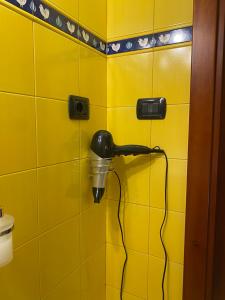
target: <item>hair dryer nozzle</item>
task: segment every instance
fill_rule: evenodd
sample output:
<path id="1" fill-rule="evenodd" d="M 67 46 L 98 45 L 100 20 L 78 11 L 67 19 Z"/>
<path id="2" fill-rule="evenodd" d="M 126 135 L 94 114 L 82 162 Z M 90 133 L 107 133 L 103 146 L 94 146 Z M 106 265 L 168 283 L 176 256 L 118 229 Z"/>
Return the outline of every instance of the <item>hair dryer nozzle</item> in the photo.
<path id="1" fill-rule="evenodd" d="M 105 188 L 99 188 L 93 187 L 92 190 L 94 199 L 94 203 L 100 203 L 100 201 L 102 198 L 104 194 Z"/>

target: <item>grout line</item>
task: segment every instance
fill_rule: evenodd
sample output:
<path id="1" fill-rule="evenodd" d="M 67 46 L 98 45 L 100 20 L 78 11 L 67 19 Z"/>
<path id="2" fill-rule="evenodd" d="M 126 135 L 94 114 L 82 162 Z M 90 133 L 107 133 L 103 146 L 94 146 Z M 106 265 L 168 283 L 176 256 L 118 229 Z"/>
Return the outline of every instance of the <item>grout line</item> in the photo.
<path id="1" fill-rule="evenodd" d="M 83 266 L 90 260 L 100 251 L 101 251 L 104 245 L 103 245 L 97 249 L 89 256 L 82 262 L 71 271 L 66 274 L 57 282 L 55 286 L 51 288 L 51 291 L 47 293 L 47 294 L 43 296 L 43 300 L 44 299 L 54 291 L 61 284 L 70 276 L 75 272 L 80 270 L 80 275 L 79 273 L 80 279 L 80 283 L 82 283 L 82 279 L 81 272 Z M 82 291 L 82 285 L 80 285 L 80 291 Z"/>
<path id="2" fill-rule="evenodd" d="M 132 105 L 124 106 L 109 106 L 106 108 L 110 110 L 125 109 L 136 109 L 136 104 Z M 172 107 L 176 107 L 181 105 L 185 105 L 189 106 L 190 104 L 190 102 L 183 102 L 179 103 L 167 103 L 167 106 Z"/>
<path id="3" fill-rule="evenodd" d="M 36 95 L 35 98 L 39 100 L 43 100 L 47 99 L 45 100 L 57 101 L 65 103 L 69 102 L 68 101 L 68 99 L 64 99 L 53 97 L 55 98 L 46 96 L 40 96 Z"/>
<path id="4" fill-rule="evenodd" d="M 55 101 L 67 102 L 69 100 L 67 99 L 54 98 L 45 96 L 40 96 L 29 94 L 16 92 L 12 92 L 1 90 L 0 89 L 0 94 L 5 94 L 21 96 L 25 96 L 30 98 L 45 99 Z M 91 106 L 96 107 L 104 108 L 109 110 L 124 109 L 128 108 L 131 109 L 136 109 L 136 104 L 132 105 L 124 106 L 106 106 L 93 103 L 90 103 Z M 189 102 L 171 103 L 167 103 L 167 106 L 171 107 L 173 106 L 186 105 L 190 105 L 190 100 L 187 101 Z"/>
<path id="5" fill-rule="evenodd" d="M 42 292 L 41 289 L 42 291 L 41 284 L 41 265 L 40 250 L 40 239 L 37 239 L 38 249 L 38 264 L 39 280 L 38 279 L 39 287 L 39 294 L 40 300 L 41 300 L 42 296 Z"/>
<path id="6" fill-rule="evenodd" d="M 57 229 L 61 226 L 74 220 L 80 216 L 80 213 L 77 214 L 69 217 L 70 218 L 65 219 L 60 222 L 56 224 L 52 227 L 47 229 L 44 231 L 40 231 L 37 233 L 30 239 L 25 242 L 22 243 L 18 246 L 14 248 L 14 251 L 18 251 L 19 250 L 33 241 L 38 240 L 39 240 L 43 237 L 49 233 L 50 233 Z"/>
<path id="7" fill-rule="evenodd" d="M 147 256 L 150 254 L 142 252 L 129 248 L 127 248 L 129 252 L 130 250 L 131 254 L 132 252 L 136 254 L 139 254 L 143 256 Z M 106 244 L 112 246 L 119 248 L 121 248 L 122 251 L 123 249 L 123 245 L 121 244 L 122 245 L 112 243 L 112 242 L 107 241 Z"/>
<path id="8" fill-rule="evenodd" d="M 32 22 L 32 32 L 33 44 L 32 42 L 33 50 L 33 58 L 34 78 L 34 95 L 36 95 L 37 88 L 36 81 L 37 76 L 36 75 L 36 51 L 35 32 L 35 25 L 33 21 Z M 41 300 L 42 296 L 42 291 L 41 293 L 42 288 L 41 283 L 41 267 L 40 248 L 40 241 L 38 238 L 37 242 L 38 248 L 38 273 L 39 295 L 40 300 Z M 35 195 L 37 202 L 37 218 L 38 232 L 40 227 L 39 221 L 40 219 L 40 206 L 38 192 L 38 171 L 37 166 L 36 168 L 36 178 Z M 37 114 L 37 102 L 36 98 L 34 98 L 35 108 L 35 129 L 36 153 L 36 166 L 38 165 L 38 133 Z"/>
<path id="9" fill-rule="evenodd" d="M 170 260 L 168 260 L 169 264 L 173 264 L 181 266 L 184 266 L 184 263 L 175 262 Z M 160 260 L 163 261 L 165 261 L 165 259 L 161 257 L 159 257 L 149 253 L 149 256 Z"/>
<path id="10" fill-rule="evenodd" d="M 79 162 L 80 160 L 80 158 L 78 157 L 76 158 L 75 158 L 71 160 L 67 160 L 55 163 L 48 164 L 39 166 L 36 168 L 39 169 L 50 167 L 59 165 L 69 163 L 75 162 Z"/>
<path id="11" fill-rule="evenodd" d="M 160 257 L 161 256 L 152 255 L 151 253 L 147 253 L 135 250 L 131 248 L 128 248 L 128 252 L 138 254 L 144 256 L 149 256 L 162 260 L 160 261 L 165 261 L 164 258 Z M 107 245 L 123 249 L 123 246 L 118 244 L 115 244 L 109 241 L 107 241 Z M 169 259 L 169 263 L 176 264 L 182 266 L 185 264 L 183 263 L 181 263 L 173 261 Z"/>
<path id="12" fill-rule="evenodd" d="M 55 96 L 55 98 L 44 96 L 38 96 L 37 97 L 36 92 L 35 90 L 35 94 L 30 94 L 15 92 L 8 91 L 2 90 L 0 90 L 0 94 L 4 94 L 11 95 L 21 96 L 22 98 L 22 96 L 32 98 L 43 99 L 55 101 L 66 102 L 68 101 L 68 99 L 64 99 L 56 98 Z M 94 107 L 98 107 L 107 109 L 107 106 L 105 106 L 93 103 L 90 103 L 90 105 Z M 36 85 L 35 86 L 36 88 Z"/>
<path id="13" fill-rule="evenodd" d="M 81 93 L 81 88 L 80 84 L 81 72 L 81 47 L 79 47 L 78 54 L 79 52 L 78 57 L 79 57 L 78 62 L 77 74 L 78 78 L 78 93 L 80 97 Z M 81 158 L 82 154 L 82 135 L 81 137 L 82 125 L 81 120 L 78 120 L 79 134 L 79 158 Z M 89 115 L 90 113 L 90 106 L 89 108 Z"/>
<path id="14" fill-rule="evenodd" d="M 7 94 L 12 95 L 23 96 L 33 98 L 35 97 L 35 94 L 29 94 L 17 92 L 13 92 L 2 90 L 0 90 L 0 94 Z M 0 4 L 1 6 L 1 2 Z"/>
<path id="15" fill-rule="evenodd" d="M 85 258 L 85 260 L 80 263 L 80 265 L 81 267 L 85 265 L 90 259 L 94 258 L 96 254 L 100 251 L 105 248 L 105 243 L 103 243 L 103 244 L 94 250 L 94 252 L 92 252 L 89 256 Z"/>
<path id="16" fill-rule="evenodd" d="M 106 288 L 107 282 L 107 272 L 108 268 L 107 257 L 107 249 L 108 223 L 108 202 L 106 197 L 105 199 L 105 299 L 108 300 L 107 297 L 107 286 Z M 106 55 L 106 62 L 105 60 L 106 68 L 106 78 L 105 85 L 106 83 L 105 89 L 106 95 L 105 93 L 106 99 L 106 125 L 105 123 L 106 130 L 109 130 L 108 121 L 108 105 L 107 107 L 108 101 L 108 55 Z M 108 39 L 108 1 L 106 1 L 106 36 Z M 107 190 L 106 193 L 107 195 Z"/>
<path id="17" fill-rule="evenodd" d="M 142 255 L 149 255 L 149 251 L 147 252 L 137 250 L 133 248 L 127 246 L 127 250 L 132 252 L 132 251 L 136 253 L 140 253 Z M 118 243 L 108 240 L 107 239 L 106 244 L 107 244 L 118 247 L 121 247 L 123 250 L 123 246 L 121 242 L 120 244 L 118 241 Z"/>
<path id="18" fill-rule="evenodd" d="M 81 265 L 78 266 L 71 271 L 64 275 L 54 286 L 54 287 L 51 288 L 51 291 L 50 291 L 44 295 L 41 295 L 43 300 L 48 299 L 46 298 L 52 294 L 52 292 L 53 292 L 68 278 L 74 273 L 77 271 L 79 271 L 80 268 L 81 270 Z M 81 290 L 81 285 L 80 287 L 80 292 Z M 81 275 L 80 273 L 79 275 Z"/>
<path id="19" fill-rule="evenodd" d="M 34 92 L 36 96 L 37 85 L 36 82 L 37 75 L 36 77 L 36 50 L 35 33 L 35 29 L 34 22 L 32 21 L 33 39 L 33 58 L 34 76 Z M 35 97 L 34 96 L 35 110 L 35 132 L 36 150 L 36 166 L 38 166 L 38 131 L 37 114 L 37 102 Z"/>
<path id="20" fill-rule="evenodd" d="M 150 228 L 151 224 L 150 219 L 150 200 L 151 182 L 152 171 L 151 164 L 152 158 L 150 155 L 149 160 L 150 160 L 149 175 L 149 187 L 148 185 L 149 191 L 149 205 L 148 212 L 149 216 L 148 225 L 148 255 L 150 251 Z M 151 72 L 152 76 L 152 97 L 154 93 L 154 64 L 155 58 L 154 54 L 154 50 L 153 48 L 152 63 L 152 68 Z M 153 123 L 151 120 L 150 134 L 149 132 L 150 138 L 150 147 L 152 147 L 152 131 Z M 148 260 L 147 277 L 147 283 L 149 282 L 149 271 L 150 267 L 149 254 L 148 256 Z M 155 8 L 155 0 L 154 0 L 153 7 L 153 28 L 154 30 Z M 149 291 L 149 284 L 147 284 L 147 299 L 148 299 Z"/>
<path id="21" fill-rule="evenodd" d="M 82 213 L 80 212 L 79 214 L 75 215 L 72 217 L 67 219 L 60 223 L 56 225 L 52 228 L 42 233 L 38 234 L 33 238 L 29 240 L 15 248 L 14 249 L 15 252 L 25 247 L 34 241 L 37 241 L 38 245 L 38 252 L 39 270 L 40 273 L 40 242 L 41 238 L 50 232 L 52 232 L 61 226 L 76 219 L 77 218 L 81 219 L 80 217 Z M 54 288 L 55 288 L 67 277 L 75 271 L 82 267 L 86 262 L 96 255 L 97 252 L 104 248 L 105 250 L 105 242 L 103 242 L 101 246 L 98 247 L 95 251 L 85 258 L 85 260 L 81 262 L 81 259 L 78 267 L 77 265 L 76 268 L 72 271 L 66 274 L 58 283 Z M 42 296 L 41 293 L 41 284 L 40 277 L 39 277 L 40 297 Z M 80 232 L 80 227 L 79 229 L 79 234 Z M 43 296 L 46 297 L 46 296 L 47 295 Z"/>
<path id="22" fill-rule="evenodd" d="M 127 200 L 126 204 L 139 206 L 142 207 L 148 208 L 148 207 L 153 209 L 160 210 L 164 210 L 164 208 L 150 205 L 145 205 L 140 203 L 128 202 Z M 185 211 L 181 211 L 170 209 L 169 208 L 168 212 L 177 213 L 183 214 L 187 213 Z M 113 201 L 114 202 L 118 202 L 118 200 L 107 198 L 108 203 L 109 202 Z M 124 203 L 124 201 L 121 202 Z"/>
<path id="23" fill-rule="evenodd" d="M 51 164 L 38 167 L 31 168 L 27 169 L 22 169 L 18 171 L 14 171 L 9 173 L 5 173 L 0 175 L 0 179 L 2 177 L 13 175 L 17 175 L 30 172 L 33 171 L 34 171 L 44 168 L 51 167 L 63 164 L 71 163 L 76 162 L 87 160 L 89 158 L 85 158 L 79 159 L 81 158 L 77 158 L 72 160 L 66 161 L 64 161 L 56 163 Z"/>
<path id="24" fill-rule="evenodd" d="M 143 297 L 138 296 L 126 291 L 123 292 L 123 293 L 131 296 L 135 296 L 134 297 L 142 300 L 146 300 L 146 298 L 141 298 Z M 121 290 L 117 287 L 110 284 L 106 284 L 106 288 L 109 287 L 118 291 L 119 291 Z"/>
<path id="25" fill-rule="evenodd" d="M 56 98 L 55 96 L 55 98 L 44 96 L 34 96 L 36 99 L 41 100 L 45 100 L 58 101 L 66 103 L 68 102 L 68 99 L 64 99 Z M 90 103 L 90 106 L 95 107 L 97 107 L 107 109 L 107 106 L 105 106 L 93 103 Z M 79 89 L 78 92 L 79 95 L 76 96 L 79 96 L 80 95 L 80 91 Z"/>
<path id="26" fill-rule="evenodd" d="M 13 172 L 7 173 L 0 175 L 0 179 L 4 177 L 13 175 L 17 175 L 30 172 L 36 171 L 37 168 L 35 168 L 37 167 L 23 170 L 21 170 Z"/>
<path id="27" fill-rule="evenodd" d="M 82 297 L 82 264 L 81 262 L 82 258 L 81 231 L 82 223 L 82 219 L 81 215 L 83 214 L 82 209 L 82 186 L 81 182 L 82 180 L 81 176 L 83 172 L 81 172 L 81 161 L 82 151 L 81 128 L 81 122 L 80 119 L 78 124 L 79 128 L 79 188 L 79 208 L 80 212 L 79 217 L 79 246 L 80 266 L 80 275 L 79 273 L 80 279 L 80 292 L 81 296 L 79 297 Z M 78 77 L 78 94 L 80 95 L 81 90 L 80 92 L 81 86 L 80 88 L 81 66 L 81 48 L 79 45 L 79 51 L 78 49 L 79 56 L 78 65 L 78 69 L 77 73 Z M 78 2 L 78 20 L 79 18 L 79 0 Z"/>
<path id="28" fill-rule="evenodd" d="M 176 49 L 180 49 L 186 47 L 191 47 L 192 45 L 192 41 L 188 41 L 190 42 L 186 42 L 180 43 L 167 45 L 153 48 L 146 48 L 138 50 L 130 51 L 126 52 L 122 52 L 110 55 L 110 54 L 105 57 L 108 59 L 114 59 L 125 56 L 137 55 L 141 55 L 143 54 L 156 52 L 169 50 Z"/>

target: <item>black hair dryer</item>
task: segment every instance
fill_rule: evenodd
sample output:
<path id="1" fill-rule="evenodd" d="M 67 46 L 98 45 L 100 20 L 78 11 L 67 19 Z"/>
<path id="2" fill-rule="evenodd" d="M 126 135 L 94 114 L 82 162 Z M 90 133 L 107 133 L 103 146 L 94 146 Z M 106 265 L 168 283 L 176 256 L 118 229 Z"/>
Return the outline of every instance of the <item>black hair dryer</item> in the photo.
<path id="1" fill-rule="evenodd" d="M 105 188 L 106 178 L 109 171 L 110 165 L 113 157 L 118 156 L 126 156 L 131 155 L 135 156 L 140 155 L 154 153 L 164 153 L 164 150 L 157 147 L 151 148 L 145 146 L 137 145 L 130 145 L 118 146 L 114 143 L 113 138 L 111 133 L 105 130 L 101 130 L 96 132 L 93 136 L 91 143 L 90 150 L 90 156 L 92 172 L 92 182 L 93 186 L 92 188 L 94 200 L 95 203 L 99 203 L 102 198 L 104 194 Z"/>

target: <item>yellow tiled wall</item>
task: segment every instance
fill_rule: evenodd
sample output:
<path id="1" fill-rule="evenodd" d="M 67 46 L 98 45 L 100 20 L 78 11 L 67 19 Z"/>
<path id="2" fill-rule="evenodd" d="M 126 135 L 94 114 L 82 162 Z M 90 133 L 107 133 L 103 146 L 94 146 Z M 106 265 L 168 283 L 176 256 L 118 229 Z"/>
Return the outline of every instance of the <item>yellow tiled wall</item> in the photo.
<path id="1" fill-rule="evenodd" d="M 107 95 L 108 103 L 108 128 L 112 133 L 117 144 L 131 144 L 135 143 L 153 147 L 157 145 L 166 150 L 169 160 L 169 175 L 168 198 L 169 205 L 168 220 L 164 235 L 169 258 L 169 263 L 166 281 L 166 300 L 182 300 L 185 213 L 188 131 L 190 88 L 191 56 L 191 44 L 186 44 L 181 46 L 167 47 L 141 52 L 121 54 L 108 57 Z M 153 157 L 119 158 L 115 160 L 114 165 L 121 178 L 123 189 L 121 216 L 125 233 L 125 239 L 129 255 L 124 288 L 124 300 L 162 300 L 161 284 L 164 261 L 164 256 L 160 240 L 159 233 L 164 211 L 164 191 L 165 159 L 161 157 Z M 146 32 L 155 32 L 172 28 L 180 27 L 192 24 L 192 0 L 153 1 L 131 1 L 112 1 L 108 0 L 108 40 L 140 35 Z M 112 174 L 108 183 L 107 204 L 107 227 L 106 231 L 107 247 L 106 257 L 107 261 L 106 282 L 107 286 L 106 290 L 107 300 L 119 300 L 119 292 L 123 262 L 125 257 L 123 251 L 117 217 L 118 199 L 119 195 L 117 179 Z M 148 97 L 166 97 L 168 105 L 166 119 L 154 121 L 141 121 L 136 119 L 136 105 L 137 99 Z"/>
<path id="2" fill-rule="evenodd" d="M 90 190 L 89 166 L 87 157 L 90 137 L 95 130 L 106 127 L 106 103 L 106 57 L 30 19 L 0 4 L 0 17 L 1 21 L 0 32 L 1 43 L 0 52 L 1 61 L 0 92 L 0 204 L 7 213 L 15 217 L 14 241 L 15 255 L 13 262 L 0 270 L 0 280 L 1 300 L 55 300 L 59 299 L 74 300 L 105 300 L 105 202 L 98 206 L 93 205 Z M 69 121 L 67 99 L 70 94 L 79 95 L 90 98 L 90 121 Z M 78 1 L 64 1 L 52 0 L 53 4 L 76 19 L 84 13 L 85 7 L 78 10 Z M 107 14 L 98 19 L 100 23 L 96 29 L 99 34 Z M 91 27 L 96 23 L 86 24 Z"/>
<path id="3" fill-rule="evenodd" d="M 147 32 L 149 33 L 172 28 L 180 27 L 192 24 L 193 2 L 192 0 L 134 0 L 132 2 L 128 0 L 108 0 L 107 5 L 107 36 L 108 40 L 114 40 L 118 38 L 123 38 L 129 36 L 137 36 Z"/>
<path id="4" fill-rule="evenodd" d="M 45 0 L 45 2 L 59 9 L 76 20 L 80 22 L 80 24 L 96 34 L 100 37 L 106 40 L 107 36 L 107 0 L 95 0 L 94 2 L 90 0 L 52 0 Z"/>
<path id="5" fill-rule="evenodd" d="M 0 15 L 1 19 L 0 34 L 2 45 L 0 49 L 1 65 L 0 86 L 0 185 L 1 197 L 0 204 L 7 212 L 15 217 L 14 241 L 15 257 L 12 263 L 0 270 L 0 289 L 3 300 L 119 300 L 119 291 L 124 254 L 117 220 L 118 186 L 115 176 L 109 176 L 107 198 L 99 206 L 93 205 L 89 173 L 88 150 L 91 137 L 96 130 L 109 128 L 118 144 L 135 143 L 150 146 L 158 145 L 165 149 L 169 158 L 169 204 L 168 223 L 164 234 L 169 256 L 169 264 L 166 281 L 167 291 L 167 300 L 182 300 L 182 291 L 187 155 L 191 53 L 191 45 L 187 44 L 106 57 L 84 45 L 56 32 L 42 23 L 25 17 L 18 12 L 5 7 L 0 1 Z M 125 281 L 124 300 L 161 300 L 161 281 L 163 266 L 163 254 L 159 236 L 159 229 L 163 218 L 165 159 L 145 157 L 117 158 L 114 163 L 123 183 L 123 200 L 121 214 L 123 219 L 129 258 Z M 46 1 L 101 37 L 110 40 L 184 26 L 192 24 L 192 0 L 144 0 L 134 1 L 102 0 L 92 1 L 86 0 Z M 161 121 L 139 121 L 136 117 L 136 100 L 144 97 L 166 97 L 168 105 L 166 120 Z M 90 98 L 90 121 L 69 121 L 67 99 L 70 94 L 79 95 Z"/>

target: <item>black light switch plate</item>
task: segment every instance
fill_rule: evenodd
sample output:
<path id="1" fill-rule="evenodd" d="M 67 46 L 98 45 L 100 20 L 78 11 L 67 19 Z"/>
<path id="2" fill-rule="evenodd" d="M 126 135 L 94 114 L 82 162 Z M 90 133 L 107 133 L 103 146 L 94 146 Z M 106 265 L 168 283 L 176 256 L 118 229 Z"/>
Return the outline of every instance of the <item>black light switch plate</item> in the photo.
<path id="1" fill-rule="evenodd" d="M 69 115 L 70 119 L 77 120 L 89 120 L 90 116 L 89 107 L 89 99 L 83 97 L 71 95 L 69 98 Z"/>
<path id="2" fill-rule="evenodd" d="M 166 115 L 166 99 L 164 98 L 145 98 L 143 99 L 139 99 L 137 102 L 136 112 L 137 114 L 137 118 L 141 120 L 149 120 L 164 119 Z"/>

